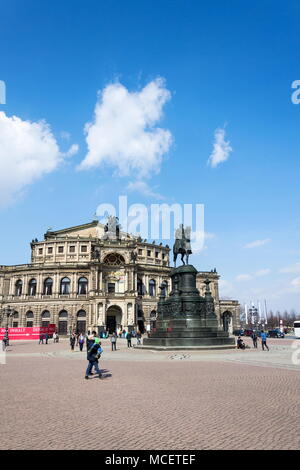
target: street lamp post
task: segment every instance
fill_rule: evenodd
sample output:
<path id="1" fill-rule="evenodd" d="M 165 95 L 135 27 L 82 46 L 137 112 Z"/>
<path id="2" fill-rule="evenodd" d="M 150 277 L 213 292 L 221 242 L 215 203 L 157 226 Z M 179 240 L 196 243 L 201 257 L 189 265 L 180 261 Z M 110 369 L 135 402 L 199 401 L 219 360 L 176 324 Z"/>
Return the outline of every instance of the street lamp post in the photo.
<path id="1" fill-rule="evenodd" d="M 8 307 L 3 308 L 1 314 L 2 312 L 1 318 L 1 322 L 3 318 L 4 319 L 5 315 L 7 317 L 6 324 L 6 328 L 10 327 L 9 326 L 9 319 L 14 316 L 13 315 L 15 311 L 14 308 L 9 307 L 11 306 L 6 306 Z"/>

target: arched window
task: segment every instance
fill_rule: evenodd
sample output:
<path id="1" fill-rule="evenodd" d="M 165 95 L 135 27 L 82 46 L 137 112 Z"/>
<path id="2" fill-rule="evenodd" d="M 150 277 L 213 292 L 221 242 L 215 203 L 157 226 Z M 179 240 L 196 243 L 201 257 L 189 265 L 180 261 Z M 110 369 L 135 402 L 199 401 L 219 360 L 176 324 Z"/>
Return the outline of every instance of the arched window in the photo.
<path id="1" fill-rule="evenodd" d="M 156 289 L 156 284 L 155 280 L 151 279 L 149 282 L 149 295 L 153 297 L 153 296 L 157 295 L 156 294 L 155 290 L 156 291 L 155 287 Z"/>
<path id="2" fill-rule="evenodd" d="M 66 310 L 62 310 L 61 312 L 60 310 L 59 317 L 60 318 L 67 318 L 68 316 L 68 312 Z"/>
<path id="3" fill-rule="evenodd" d="M 15 295 L 17 296 L 21 296 L 22 294 L 22 284 L 23 286 L 22 280 L 18 280 L 15 285 Z"/>
<path id="4" fill-rule="evenodd" d="M 41 317 L 43 318 L 41 319 L 50 318 L 50 312 L 48 310 L 44 310 L 46 311 L 43 311 Z"/>
<path id="5" fill-rule="evenodd" d="M 141 279 L 137 279 L 137 287 L 138 295 L 142 295 L 144 294 L 143 289 L 143 283 Z"/>
<path id="6" fill-rule="evenodd" d="M 162 295 L 167 296 L 168 290 L 168 283 L 167 281 L 163 281 L 161 287 L 162 287 L 161 292 Z"/>
<path id="7" fill-rule="evenodd" d="M 34 315 L 32 311 L 28 311 L 26 314 L 26 318 L 34 318 Z"/>
<path id="8" fill-rule="evenodd" d="M 109 253 L 104 259 L 103 263 L 107 265 L 120 265 L 125 264 L 125 259 L 118 253 Z"/>
<path id="9" fill-rule="evenodd" d="M 70 293 L 70 279 L 67 277 L 66 277 L 61 280 L 60 290 L 60 294 L 65 295 Z"/>
<path id="10" fill-rule="evenodd" d="M 44 282 L 44 287 L 43 294 L 46 295 L 52 295 L 53 281 L 51 278 L 47 278 Z"/>
<path id="11" fill-rule="evenodd" d="M 83 295 L 87 294 L 88 286 L 88 280 L 84 277 L 80 277 L 78 281 L 78 295 Z"/>
<path id="12" fill-rule="evenodd" d="M 14 311 L 13 316 L 13 318 L 19 318 L 19 313 L 16 311 Z"/>
<path id="13" fill-rule="evenodd" d="M 35 296 L 36 294 L 37 283 L 36 279 L 31 279 L 29 282 L 29 288 L 28 295 L 31 296 Z"/>
<path id="14" fill-rule="evenodd" d="M 86 311 L 84 310 L 79 310 L 77 314 L 77 317 L 82 317 L 80 318 L 85 317 L 86 317 Z"/>

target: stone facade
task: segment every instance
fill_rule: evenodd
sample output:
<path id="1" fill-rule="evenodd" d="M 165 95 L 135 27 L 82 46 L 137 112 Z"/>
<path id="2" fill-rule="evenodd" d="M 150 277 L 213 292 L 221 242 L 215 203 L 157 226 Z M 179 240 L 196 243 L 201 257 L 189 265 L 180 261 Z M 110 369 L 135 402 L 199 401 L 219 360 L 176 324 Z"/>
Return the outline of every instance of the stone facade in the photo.
<path id="1" fill-rule="evenodd" d="M 149 329 L 155 319 L 159 288 L 163 283 L 168 293 L 171 285 L 169 277 L 170 265 L 168 245 L 150 243 L 140 238 L 121 232 L 118 239 L 105 239 L 105 226 L 95 221 L 90 223 L 57 231 L 47 231 L 43 241 L 31 240 L 31 264 L 8 266 L 0 266 L 0 308 L 2 312 L 9 306 L 15 310 L 9 324 L 16 327 L 39 326 L 55 323 L 60 334 L 67 334 L 75 328 L 81 331 L 108 328 L 112 330 L 119 327 L 126 329 L 133 328 L 143 330 Z M 239 326 L 239 305 L 237 301 L 224 301 L 219 299 L 218 286 L 219 275 L 215 272 L 199 272 L 196 285 L 202 294 L 204 287 L 203 280 L 208 277 L 212 280 L 211 288 L 219 321 L 223 325 L 223 316 L 226 311 L 231 322 L 226 324 L 231 329 Z M 2 315 L 2 326 L 6 326 L 6 318 Z"/>

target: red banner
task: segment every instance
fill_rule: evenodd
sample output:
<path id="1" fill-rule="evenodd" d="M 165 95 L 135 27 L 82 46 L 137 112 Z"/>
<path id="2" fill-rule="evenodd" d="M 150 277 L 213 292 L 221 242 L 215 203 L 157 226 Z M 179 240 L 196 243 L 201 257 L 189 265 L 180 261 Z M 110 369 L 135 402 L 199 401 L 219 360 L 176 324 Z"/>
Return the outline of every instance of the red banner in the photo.
<path id="1" fill-rule="evenodd" d="M 12 328 L 8 328 L 8 332 L 9 340 L 39 340 L 41 334 L 45 335 L 47 334 L 52 336 L 56 329 L 56 324 L 50 324 L 46 327 L 28 327 L 20 328 L 22 327 Z M 2 340 L 6 331 L 6 328 L 0 328 L 0 340 Z"/>

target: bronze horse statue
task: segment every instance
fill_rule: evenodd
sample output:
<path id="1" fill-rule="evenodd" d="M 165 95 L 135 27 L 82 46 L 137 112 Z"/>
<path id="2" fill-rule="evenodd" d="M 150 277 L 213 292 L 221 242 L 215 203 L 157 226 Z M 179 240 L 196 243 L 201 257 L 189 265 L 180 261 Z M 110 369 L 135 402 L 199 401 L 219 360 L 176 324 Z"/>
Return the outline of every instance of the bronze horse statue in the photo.
<path id="1" fill-rule="evenodd" d="M 191 228 L 189 227 L 184 228 L 183 224 L 180 224 L 179 228 L 176 230 L 175 235 L 175 242 L 173 246 L 173 255 L 174 265 L 176 268 L 176 262 L 178 254 L 180 254 L 183 265 L 188 264 L 189 259 L 189 255 L 192 254 L 190 239 L 190 236 Z M 184 261 L 184 257 L 186 258 L 186 262 Z"/>

